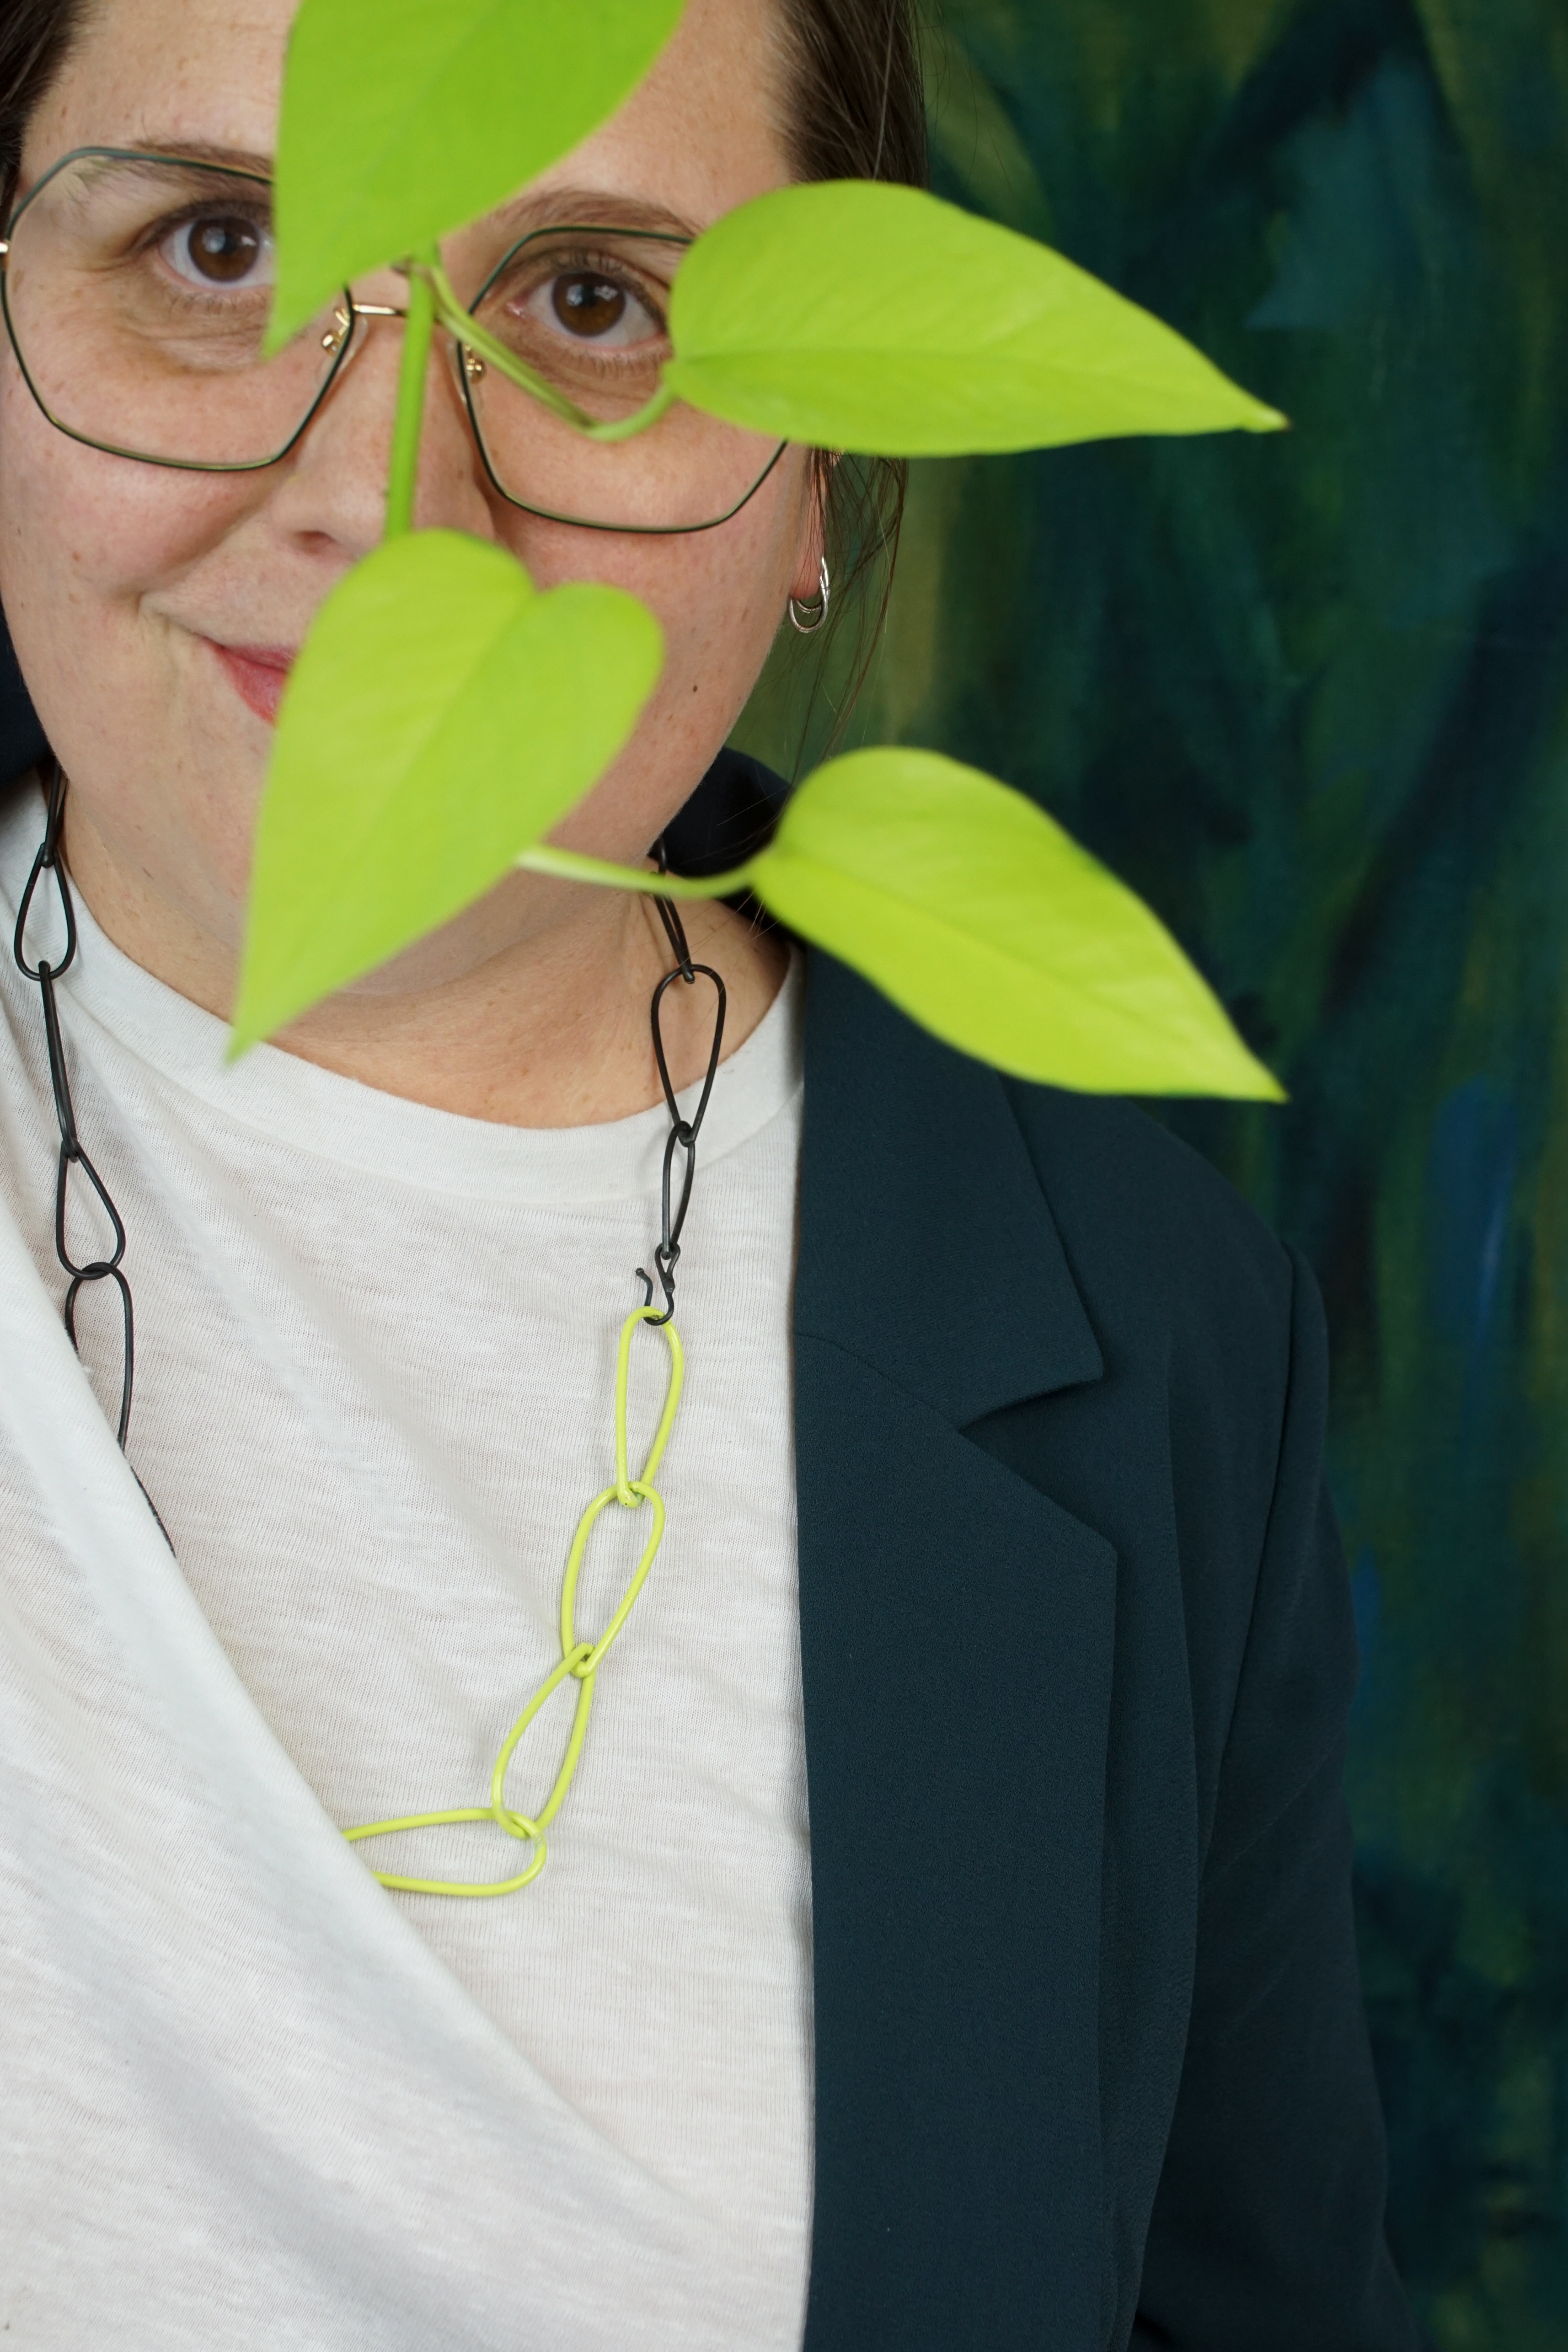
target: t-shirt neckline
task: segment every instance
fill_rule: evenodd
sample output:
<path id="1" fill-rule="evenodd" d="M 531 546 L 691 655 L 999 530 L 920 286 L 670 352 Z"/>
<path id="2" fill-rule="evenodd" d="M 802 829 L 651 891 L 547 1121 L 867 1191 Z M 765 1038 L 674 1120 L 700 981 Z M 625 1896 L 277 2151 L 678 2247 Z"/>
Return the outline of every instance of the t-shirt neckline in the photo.
<path id="1" fill-rule="evenodd" d="M 265 1136 L 275 1145 L 420 1190 L 544 1205 L 636 1199 L 656 1190 L 669 1118 L 664 1103 L 619 1120 L 568 1128 L 521 1128 L 471 1118 L 383 1092 L 265 1044 L 235 1066 L 224 1063 L 228 1027 L 131 961 L 102 932 L 78 890 L 73 893 L 79 944 L 77 961 L 60 985 L 68 1043 L 73 1026 L 112 1091 L 108 1061 L 118 1049 L 166 1089 L 177 1090 L 211 1115 Z M 741 1147 L 790 1104 L 802 1081 L 804 959 L 793 949 L 789 973 L 771 1007 L 747 1039 L 720 1065 L 699 1139 L 699 1160 L 707 1165 Z M 42 795 L 23 792 L 0 821 L 0 892 L 11 928 L 44 826 Z M 698 1082 L 676 1097 L 687 1117 L 701 1095 Z M 11 965 L 8 981 L 36 995 Z"/>

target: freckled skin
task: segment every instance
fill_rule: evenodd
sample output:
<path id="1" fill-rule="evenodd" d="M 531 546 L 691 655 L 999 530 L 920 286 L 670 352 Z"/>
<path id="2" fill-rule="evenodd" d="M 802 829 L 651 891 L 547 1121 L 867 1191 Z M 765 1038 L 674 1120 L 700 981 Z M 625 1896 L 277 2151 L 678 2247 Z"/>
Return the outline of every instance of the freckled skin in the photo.
<path id="1" fill-rule="evenodd" d="M 267 472 L 225 478 L 153 468 L 85 448 L 52 428 L 31 400 L 8 344 L 0 352 L 0 593 L 29 688 L 70 779 L 68 851 L 78 887 L 105 929 L 134 960 L 212 1012 L 230 1011 L 253 828 L 272 730 L 241 696 L 212 644 L 296 646 L 329 588 L 380 540 L 402 331 L 378 323 L 296 451 Z M 518 874 L 429 940 L 298 1022 L 281 1042 L 294 1052 L 390 1091 L 475 1117 L 549 1126 L 619 1117 L 658 1098 L 646 1029 L 648 990 L 669 959 L 646 902 Z M 608 581 L 642 597 L 666 632 L 666 670 L 626 752 L 554 838 L 625 862 L 639 862 L 718 751 L 755 682 L 790 595 L 813 594 L 820 541 L 805 454 L 795 449 L 729 523 L 691 537 L 643 538 L 575 530 L 528 516 L 498 498 L 483 473 L 444 351 L 432 369 L 415 519 L 505 544 L 544 588 L 570 580 Z M 207 142 L 271 152 L 290 0 L 103 0 L 29 131 L 24 184 L 82 144 Z M 790 176 L 778 125 L 779 74 L 770 0 L 690 0 L 684 24 L 648 80 L 615 118 L 537 183 L 639 197 L 700 226 Z M 687 927 L 731 986 L 730 1050 L 755 1026 L 777 989 L 782 959 L 724 908 L 692 908 Z M 675 1059 L 682 1080 L 705 1059 L 705 1011 L 675 992 Z M 397 301 L 402 281 L 384 274 L 355 289 L 367 301 Z"/>

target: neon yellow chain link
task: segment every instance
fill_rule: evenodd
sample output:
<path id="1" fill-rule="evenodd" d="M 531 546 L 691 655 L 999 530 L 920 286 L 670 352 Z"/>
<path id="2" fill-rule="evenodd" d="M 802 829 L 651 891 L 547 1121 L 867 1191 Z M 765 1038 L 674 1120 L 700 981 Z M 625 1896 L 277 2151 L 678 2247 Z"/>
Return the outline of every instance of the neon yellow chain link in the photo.
<path id="1" fill-rule="evenodd" d="M 341 1834 L 351 1843 L 406 1831 L 457 1822 L 493 1822 L 513 1837 L 534 1846 L 527 1868 L 513 1877 L 485 1884 L 437 1881 L 379 1871 L 373 1873 L 388 1888 L 473 1899 L 505 1895 L 528 1885 L 544 1868 L 548 1848 L 543 1832 L 563 1802 L 580 1759 L 597 1671 L 620 1634 L 657 1555 L 665 1528 L 665 1505 L 652 1483 L 671 1434 L 684 1380 L 684 1351 L 673 1320 L 657 1323 L 670 1348 L 670 1371 L 663 1412 L 640 1477 L 629 1477 L 627 1434 L 629 1368 L 632 1339 L 639 1325 L 655 1321 L 658 1311 L 652 1305 L 633 1310 L 621 1328 L 615 1392 L 615 1481 L 591 1502 L 578 1524 L 565 1566 L 560 1611 L 561 1657 L 513 1725 L 496 1759 L 488 1805 L 423 1812 L 345 1830 Z M 573 1619 L 578 1581 L 588 1541 L 600 1515 L 612 1501 L 625 1508 L 652 1507 L 653 1528 L 636 1568 L 608 1624 L 596 1642 L 579 1641 Z M 566 1752 L 553 1787 L 536 1817 L 510 1810 L 505 1800 L 505 1780 L 515 1751 L 539 1709 L 569 1676 L 579 1682 L 579 1695 Z"/>

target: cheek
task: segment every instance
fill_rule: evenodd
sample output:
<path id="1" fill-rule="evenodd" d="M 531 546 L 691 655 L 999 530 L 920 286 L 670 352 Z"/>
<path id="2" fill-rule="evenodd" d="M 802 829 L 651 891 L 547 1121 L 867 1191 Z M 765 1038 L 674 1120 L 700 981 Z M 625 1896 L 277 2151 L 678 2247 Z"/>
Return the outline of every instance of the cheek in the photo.
<path id="1" fill-rule="evenodd" d="M 201 910 L 210 929 L 230 922 L 246 866 L 248 825 L 212 782 L 243 749 L 214 718 L 213 696 L 192 673 L 192 642 L 162 615 L 163 593 L 201 570 L 257 496 L 254 482 L 152 467 L 89 449 L 57 432 L 39 413 L 11 366 L 0 379 L 0 597 L 21 668 L 48 740 L 71 778 L 73 802 L 173 899 Z"/>
<path id="2" fill-rule="evenodd" d="M 685 538 L 597 534 L 543 524 L 514 511 L 498 524 L 541 588 L 577 579 L 601 580 L 637 594 L 657 616 L 665 633 L 665 664 L 658 687 L 626 751 L 554 836 L 565 845 L 621 860 L 638 860 L 689 795 L 726 740 L 754 685 L 782 618 L 808 523 L 805 459 L 792 451 L 790 460 L 729 523 Z"/>
<path id="3" fill-rule="evenodd" d="M 665 664 L 654 708 L 666 717 L 689 703 L 718 716 L 720 740 L 749 694 L 780 624 L 807 525 L 806 470 L 803 454 L 793 450 L 751 500 L 730 520 L 706 532 L 670 536 L 597 533 L 547 524 L 511 509 L 499 524 L 509 543 L 541 588 L 586 578 L 614 584 L 639 597 L 656 614 L 665 635 Z"/>
<path id="4" fill-rule="evenodd" d="M 109 835 L 144 842 L 183 810 L 179 779 L 197 775 L 212 758 L 212 736 L 188 690 L 188 652 L 158 613 L 158 591 L 190 573 L 225 536 L 255 491 L 242 483 L 139 465 L 78 445 L 47 423 L 12 366 L 0 387 L 0 597 L 21 668 L 48 739 L 71 776 L 73 791 Z M 193 856 L 200 831 L 186 811 L 174 831 L 181 843 L 177 862 Z M 229 849 L 226 867 L 243 870 L 239 851 Z"/>
<path id="5" fill-rule="evenodd" d="M 68 665 L 89 648 L 98 658 L 110 657 L 141 622 L 141 600 L 182 576 L 225 535 L 253 494 L 245 483 L 136 464 L 78 444 L 47 424 L 27 393 L 12 362 L 0 380 L 0 594 L 16 632 L 36 645 L 47 668 L 57 658 Z"/>

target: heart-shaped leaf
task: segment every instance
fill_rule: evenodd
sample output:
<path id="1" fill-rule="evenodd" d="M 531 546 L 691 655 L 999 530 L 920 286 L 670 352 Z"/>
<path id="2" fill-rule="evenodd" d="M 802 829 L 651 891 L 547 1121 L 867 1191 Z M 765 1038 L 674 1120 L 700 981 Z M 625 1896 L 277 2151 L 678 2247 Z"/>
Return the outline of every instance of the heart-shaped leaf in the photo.
<path id="1" fill-rule="evenodd" d="M 1283 1099 L 1280 1086 L 1242 1044 L 1216 998 L 1151 911 L 1030 801 L 981 773 L 931 752 L 883 748 L 846 755 L 814 772 L 789 804 L 773 845 L 748 869 L 749 885 L 775 916 L 866 976 L 913 1018 L 959 1049 L 1024 1078 L 1088 1092 Z"/>
<path id="2" fill-rule="evenodd" d="M 746 428 L 815 446 L 892 457 L 1008 451 L 1121 436 L 1278 429 L 1285 420 L 1234 384 L 1176 332 L 1045 247 L 908 187 L 861 181 L 796 185 L 766 194 L 726 215 L 690 249 L 673 289 L 666 383 L 693 405 Z"/>
<path id="3" fill-rule="evenodd" d="M 577 583 L 538 594 L 519 564 L 495 545 L 434 530 L 390 541 L 350 572 L 321 609 L 288 682 L 256 835 L 246 941 L 231 1052 L 239 1053 L 476 900 L 591 786 L 627 740 L 662 667 L 663 641 L 656 620 L 635 598 L 608 586 Z"/>
<path id="4" fill-rule="evenodd" d="M 648 69 L 677 23 L 683 0 L 303 0 L 289 39 L 277 167 L 278 281 L 268 341 L 275 351 L 346 285 L 362 274 L 422 250 L 445 233 L 479 217 L 574 146 L 618 107 Z"/>

